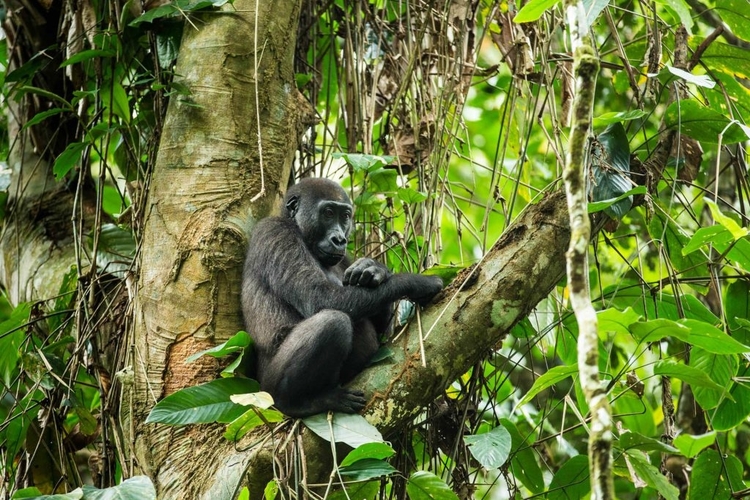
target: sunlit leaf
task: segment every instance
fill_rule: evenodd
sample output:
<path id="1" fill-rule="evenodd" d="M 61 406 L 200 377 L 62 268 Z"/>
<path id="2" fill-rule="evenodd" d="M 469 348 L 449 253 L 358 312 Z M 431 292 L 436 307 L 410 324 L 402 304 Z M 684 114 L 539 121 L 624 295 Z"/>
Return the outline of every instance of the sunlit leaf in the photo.
<path id="1" fill-rule="evenodd" d="M 262 425 L 275 423 L 283 421 L 284 416 L 280 411 L 269 409 L 255 408 L 251 408 L 228 424 L 224 434 L 224 438 L 230 441 L 238 441 L 253 429 Z"/>
<path id="2" fill-rule="evenodd" d="M 694 387 L 702 387 L 717 391 L 722 391 L 723 387 L 712 380 L 707 374 L 696 368 L 683 364 L 665 360 L 663 361 L 658 361 L 653 365 L 654 374 L 657 375 L 673 377 L 689 384 Z"/>
<path id="3" fill-rule="evenodd" d="M 714 430 L 705 434 L 699 435 L 696 436 L 684 433 L 677 436 L 673 441 L 674 445 L 679 449 L 680 453 L 689 458 L 693 458 L 704 449 L 714 444 L 716 439 L 717 434 Z"/>
<path id="4" fill-rule="evenodd" d="M 719 389 L 713 389 L 706 387 L 697 386 L 691 387 L 696 401 L 705 410 L 710 410 L 716 407 L 723 398 L 730 397 L 726 391 L 730 388 L 732 379 L 736 374 L 739 368 L 739 359 L 737 355 L 727 354 L 715 354 L 698 347 L 694 347 L 690 354 L 689 365 L 705 374 L 712 380 L 719 385 Z"/>
<path id="5" fill-rule="evenodd" d="M 589 495 L 590 489 L 588 458 L 584 455 L 577 455 L 564 462 L 552 478 L 547 496 L 547 500 L 580 500 L 585 498 Z"/>
<path id="6" fill-rule="evenodd" d="M 638 450 L 631 450 L 626 452 L 630 464 L 637 475 L 641 479 L 650 487 L 657 491 L 663 497 L 667 500 L 679 500 L 679 490 L 662 474 L 658 468 L 650 463 L 647 456 L 642 452 Z"/>
<path id="7" fill-rule="evenodd" d="M 87 485 L 83 485 L 83 492 L 86 500 L 147 500 L 156 499 L 156 491 L 150 479 L 146 476 L 135 476 L 123 481 L 119 485 L 104 489 L 100 489 Z"/>
<path id="8" fill-rule="evenodd" d="M 514 18 L 514 22 L 519 23 L 533 22 L 540 18 L 545 11 L 552 8 L 560 2 L 560 0 L 531 0 L 522 6 Z"/>
<path id="9" fill-rule="evenodd" d="M 663 442 L 657 439 L 651 438 L 638 433 L 629 431 L 622 433 L 619 439 L 619 445 L 622 450 L 636 449 L 647 452 L 656 451 L 664 453 L 677 453 L 678 449 Z"/>
<path id="10" fill-rule="evenodd" d="M 418 471 L 411 475 L 407 483 L 406 488 L 410 500 L 458 500 L 458 497 L 445 482 L 433 473 L 426 471 Z"/>
<path id="11" fill-rule="evenodd" d="M 201 351 L 190 356 L 185 360 L 188 362 L 192 362 L 205 355 L 216 357 L 223 357 L 237 352 L 247 347 L 252 344 L 252 338 L 244 331 L 239 331 L 225 342 L 214 347 Z"/>
<path id="12" fill-rule="evenodd" d="M 740 368 L 734 383 L 730 390 L 731 399 L 728 398 L 721 401 L 715 410 L 708 412 L 709 417 L 714 430 L 721 431 L 727 431 L 744 422 L 750 414 L 750 387 L 747 380 L 750 380 L 750 366 L 746 365 Z"/>
<path id="13" fill-rule="evenodd" d="M 157 403 L 147 418 L 146 423 L 160 423 L 172 425 L 178 425 L 215 422 L 228 423 L 236 419 L 246 411 L 245 407 L 232 402 L 229 397 L 234 394 L 240 394 L 259 391 L 259 384 L 252 379 L 238 378 L 222 378 L 203 384 L 182 389 L 166 397 Z"/>
<path id="14" fill-rule="evenodd" d="M 363 417 L 358 414 L 347 414 L 335 412 L 333 416 L 332 429 L 327 418 L 327 414 L 322 413 L 302 419 L 306 426 L 316 434 L 327 441 L 331 441 L 333 430 L 333 440 L 336 442 L 343 442 L 354 448 L 367 443 L 380 442 L 384 442 L 383 438 L 379 431 Z"/>
<path id="15" fill-rule="evenodd" d="M 689 83 L 702 87 L 710 89 L 714 88 L 716 84 L 708 75 L 695 75 L 679 68 L 667 65 L 668 71 L 674 75 L 685 80 Z"/>
<path id="16" fill-rule="evenodd" d="M 555 366 L 543 374 L 537 379 L 529 390 L 516 405 L 517 408 L 522 406 L 530 401 L 538 394 L 542 391 L 552 386 L 569 377 L 576 375 L 578 371 L 578 364 L 566 366 Z"/>
<path id="17" fill-rule="evenodd" d="M 664 116 L 664 123 L 669 128 L 675 128 L 681 132 L 701 142 L 718 143 L 721 134 L 723 144 L 732 144 L 748 140 L 747 136 L 741 127 L 731 123 L 730 119 L 717 111 L 708 107 L 694 99 L 682 100 L 672 103 L 667 109 Z"/>
<path id="18" fill-rule="evenodd" d="M 347 454 L 347 456 L 341 461 L 341 466 L 347 466 L 364 459 L 380 459 L 380 460 L 391 457 L 396 453 L 391 446 L 383 442 L 373 442 L 371 443 L 366 443 L 359 446 Z"/>
<path id="19" fill-rule="evenodd" d="M 511 435 L 503 425 L 499 425 L 487 433 L 472 435 L 465 435 L 464 440 L 474 458 L 486 469 L 493 469 L 498 468 L 505 464 L 509 456 L 511 448 L 512 440 Z"/>
<path id="20" fill-rule="evenodd" d="M 722 457 L 716 450 L 708 449 L 699 454 L 692 466 L 691 479 L 687 496 L 687 500 L 730 500 L 734 498 L 733 492 L 743 487 L 743 467 L 740 461 L 734 456 L 730 454 Z"/>

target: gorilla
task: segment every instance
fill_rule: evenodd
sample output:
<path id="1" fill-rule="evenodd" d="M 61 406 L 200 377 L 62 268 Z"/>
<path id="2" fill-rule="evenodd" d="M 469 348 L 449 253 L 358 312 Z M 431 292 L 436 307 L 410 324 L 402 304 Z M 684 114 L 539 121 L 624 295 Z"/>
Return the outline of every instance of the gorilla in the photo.
<path id="1" fill-rule="evenodd" d="M 405 273 L 393 274 L 383 265 L 369 258 L 362 258 L 351 264 L 346 255 L 346 248 L 352 225 L 352 203 L 344 190 L 335 182 L 321 178 L 306 178 L 289 189 L 284 201 L 285 214 L 263 219 L 254 228 L 247 253 L 243 274 L 242 305 L 246 328 L 254 340 L 257 357 L 257 374 L 261 389 L 271 394 L 278 409 L 291 417 L 303 417 L 326 411 L 354 413 L 364 408 L 366 401 L 362 392 L 341 387 L 366 367 L 370 359 L 379 347 L 380 336 L 390 330 L 394 301 L 404 297 L 425 305 L 443 288 L 440 277 Z"/>

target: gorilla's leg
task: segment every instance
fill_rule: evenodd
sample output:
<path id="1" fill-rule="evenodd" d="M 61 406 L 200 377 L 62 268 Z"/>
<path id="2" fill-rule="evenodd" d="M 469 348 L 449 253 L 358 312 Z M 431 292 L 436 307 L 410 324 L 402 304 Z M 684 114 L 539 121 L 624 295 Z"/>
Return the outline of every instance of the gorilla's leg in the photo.
<path id="1" fill-rule="evenodd" d="M 323 310 L 298 324 L 290 331 L 271 360 L 262 368 L 263 372 L 262 389 L 271 393 L 278 408 L 289 416 L 306 416 L 330 410 L 351 413 L 359 411 L 364 407 L 365 399 L 361 392 L 339 388 L 339 380 L 342 364 L 352 350 L 352 322 L 345 313 L 333 310 Z"/>

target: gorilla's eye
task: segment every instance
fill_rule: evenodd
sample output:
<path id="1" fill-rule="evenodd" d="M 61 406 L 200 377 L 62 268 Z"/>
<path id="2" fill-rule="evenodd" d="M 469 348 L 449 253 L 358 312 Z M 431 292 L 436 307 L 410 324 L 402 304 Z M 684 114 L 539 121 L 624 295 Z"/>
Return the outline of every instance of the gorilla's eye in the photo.
<path id="1" fill-rule="evenodd" d="M 334 213 L 333 209 L 329 207 L 324 210 L 323 215 L 327 218 L 333 218 L 334 214 Z"/>
<path id="2" fill-rule="evenodd" d="M 347 223 L 349 221 L 351 217 L 351 213 L 347 211 L 347 212 L 344 213 L 344 219 Z"/>

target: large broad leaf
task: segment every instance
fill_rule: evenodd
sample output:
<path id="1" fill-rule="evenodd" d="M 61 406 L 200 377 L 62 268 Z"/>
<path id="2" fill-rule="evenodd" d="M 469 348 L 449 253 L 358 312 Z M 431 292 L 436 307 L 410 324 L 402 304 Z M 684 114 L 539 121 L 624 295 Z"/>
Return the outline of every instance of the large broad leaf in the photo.
<path id="1" fill-rule="evenodd" d="M 12 497 L 12 500 L 32 499 L 35 500 L 78 500 L 83 498 L 83 492 L 81 488 L 78 488 L 68 493 L 62 494 L 43 495 L 37 487 L 29 487 L 16 491 Z"/>
<path id="2" fill-rule="evenodd" d="M 372 443 L 366 443 L 349 452 L 346 457 L 342 460 L 341 465 L 342 467 L 350 465 L 360 460 L 369 459 L 377 459 L 381 460 L 392 456 L 395 454 L 395 450 L 389 445 L 386 443 L 374 442 Z"/>
<path id="3" fill-rule="evenodd" d="M 732 144 L 748 140 L 748 136 L 742 128 L 736 124 L 730 125 L 730 119 L 717 111 L 695 100 L 691 99 L 678 101 L 672 104 L 667 108 L 664 118 L 664 122 L 668 128 L 676 128 L 682 133 L 702 142 L 713 143 L 718 143 L 721 134 L 723 144 Z"/>
<path id="4" fill-rule="evenodd" d="M 619 439 L 619 445 L 622 450 L 626 451 L 632 449 L 637 449 L 646 452 L 656 451 L 664 453 L 678 453 L 678 449 L 663 442 L 657 439 L 651 438 L 635 432 L 624 432 Z"/>
<path id="5" fill-rule="evenodd" d="M 716 450 L 710 449 L 701 453 L 693 464 L 690 485 L 688 491 L 688 500 L 733 500 L 733 491 L 738 491 L 744 488 L 743 477 L 743 468 L 741 463 L 733 454 L 722 457 Z"/>
<path id="6" fill-rule="evenodd" d="M 486 469 L 493 469 L 498 468 L 505 464 L 509 456 L 512 443 L 512 439 L 510 434 L 506 428 L 501 424 L 490 431 L 482 434 L 464 436 L 464 440 L 474 458 Z"/>
<path id="7" fill-rule="evenodd" d="M 326 414 L 322 413 L 303 419 L 304 424 L 319 436 L 327 441 L 331 441 L 333 436 L 334 442 L 343 442 L 354 448 L 364 444 L 377 442 L 382 443 L 384 440 L 380 432 L 363 417 L 357 414 L 346 414 L 337 412 L 333 414 L 333 420 L 330 424 Z"/>
<path id="8" fill-rule="evenodd" d="M 674 445 L 679 449 L 680 453 L 689 458 L 693 458 L 704 449 L 714 444 L 717 434 L 714 430 L 708 433 L 696 436 L 688 434 L 681 434 L 673 440 Z"/>
<path id="9" fill-rule="evenodd" d="M 694 388 L 699 387 L 706 388 L 721 392 L 725 388 L 715 382 L 704 372 L 691 366 L 670 361 L 658 361 L 653 365 L 654 374 L 657 375 L 673 377 L 689 384 Z"/>
<path id="10" fill-rule="evenodd" d="M 426 471 L 416 471 L 409 479 L 406 486 L 408 497 L 412 500 L 458 500 L 457 496 L 445 482 L 433 473 Z"/>
<path id="11" fill-rule="evenodd" d="M 84 496 L 86 500 L 147 500 L 156 499 L 156 491 L 150 479 L 146 476 L 136 476 L 124 481 L 119 485 L 101 490 L 89 485 L 83 486 Z"/>
<path id="12" fill-rule="evenodd" d="M 735 376 L 739 367 L 739 359 L 737 355 L 725 354 L 720 355 L 708 352 L 702 348 L 694 347 L 690 353 L 689 365 L 705 374 L 722 388 L 719 390 L 714 390 L 709 388 L 697 386 L 691 387 L 696 401 L 705 410 L 710 410 L 716 407 L 723 398 L 727 397 L 726 390 L 730 387 L 732 378 Z"/>
<path id="13" fill-rule="evenodd" d="M 750 41 L 750 7 L 747 0 L 722 0 L 715 2 L 713 10 L 721 16 L 722 21 L 728 25 L 734 34 L 746 41 Z"/>
<path id="14" fill-rule="evenodd" d="M 617 198 L 623 195 L 633 187 L 629 178 L 630 166 L 630 155 L 628 139 L 623 126 L 619 121 L 608 126 L 597 138 L 591 154 L 591 165 L 594 179 L 591 191 L 591 198 L 595 202 Z M 605 212 L 611 217 L 617 219 L 621 218 L 632 206 L 632 196 L 627 196 L 605 208 Z"/>
<path id="15" fill-rule="evenodd" d="M 225 439 L 232 441 L 238 441 L 251 430 L 259 426 L 266 424 L 270 424 L 280 422 L 284 419 L 284 415 L 276 410 L 255 408 L 251 408 L 234 420 L 228 425 L 224 435 Z"/>
<path id="16" fill-rule="evenodd" d="M 697 320 L 687 319 L 676 321 L 662 319 L 634 323 L 629 326 L 630 331 L 637 340 L 643 343 L 656 342 L 668 337 L 672 337 L 695 346 L 701 347 L 707 351 L 716 354 L 737 354 L 750 352 L 750 347 L 744 345 L 710 324 Z"/>
<path id="17" fill-rule="evenodd" d="M 327 500 L 339 500 L 370 499 L 377 498 L 378 493 L 380 490 L 380 481 L 366 481 L 368 482 L 357 483 L 345 486 L 345 490 L 335 491 L 327 497 Z M 265 499 L 269 500 L 273 499 Z"/>
<path id="18" fill-rule="evenodd" d="M 603 292 L 605 305 L 623 310 L 630 307 L 639 315 L 649 319 L 658 318 L 677 320 L 683 317 L 696 319 L 713 324 L 719 324 L 720 319 L 716 316 L 701 302 L 693 294 L 680 294 L 678 307 L 676 296 L 663 291 L 652 296 L 641 284 L 624 282 L 609 286 Z M 648 299 L 644 300 L 645 295 Z"/>
<path id="19" fill-rule="evenodd" d="M 724 399 L 714 411 L 710 411 L 709 416 L 714 430 L 721 431 L 726 431 L 731 429 L 744 422 L 750 414 L 750 386 L 749 388 L 746 381 L 750 375 L 750 365 L 747 365 L 740 369 L 734 385 L 730 390 L 731 399 Z"/>
<path id="20" fill-rule="evenodd" d="M 20 346 L 24 340 L 26 334 L 25 330 L 20 327 L 29 321 L 30 304 L 26 303 L 21 303 L 12 311 L 11 316 L 0 324 L 0 376 L 6 387 L 10 387 L 17 366 L 21 356 Z"/>
<path id="21" fill-rule="evenodd" d="M 514 22 L 519 23 L 523 23 L 536 21 L 546 10 L 550 9 L 560 2 L 560 0 L 528 0 L 518 12 L 514 18 Z"/>
<path id="22" fill-rule="evenodd" d="M 77 142 L 73 142 L 68 144 L 66 148 L 56 159 L 53 165 L 53 172 L 57 180 L 61 179 L 80 162 L 83 150 L 87 147 L 88 143 Z"/>
<path id="23" fill-rule="evenodd" d="M 566 366 L 557 366 L 552 368 L 539 377 L 534 383 L 531 388 L 516 405 L 517 408 L 529 402 L 538 394 L 542 391 L 554 385 L 567 378 L 577 374 L 578 370 L 578 365 L 576 364 Z"/>
<path id="24" fill-rule="evenodd" d="M 512 455 L 510 468 L 514 476 L 521 481 L 523 485 L 531 491 L 536 494 L 543 492 L 545 484 L 543 475 L 540 467 L 536 459 L 534 451 L 512 422 L 505 418 L 500 419 L 500 421 L 510 434 L 512 439 Z"/>
<path id="25" fill-rule="evenodd" d="M 691 30 L 693 25 L 691 10 L 688 4 L 683 0 L 658 0 L 656 2 L 665 6 L 676 14 L 677 19 L 687 30 L 688 34 L 692 34 Z"/>
<path id="26" fill-rule="evenodd" d="M 215 422 L 228 423 L 236 419 L 246 411 L 245 407 L 229 400 L 231 395 L 259 391 L 259 384 L 255 380 L 242 378 L 226 378 L 212 381 L 201 385 L 185 388 L 166 397 L 153 408 L 146 421 L 148 423 L 162 423 L 172 425 L 178 425 Z"/>
<path id="27" fill-rule="evenodd" d="M 726 290 L 725 307 L 728 325 L 731 330 L 733 337 L 746 344 L 750 344 L 750 330 L 743 321 L 750 320 L 750 283 L 746 280 L 740 279 L 730 283 Z"/>
<path id="28" fill-rule="evenodd" d="M 634 471 L 647 485 L 655 490 L 663 497 L 668 500 L 679 500 L 679 490 L 673 485 L 669 481 L 659 470 L 658 468 L 650 463 L 647 456 L 642 452 L 637 449 L 626 452 L 628 460 Z"/>
<path id="29" fill-rule="evenodd" d="M 585 498 L 590 494 L 589 466 L 588 458 L 584 455 L 578 455 L 565 462 L 555 474 L 550 484 L 547 500 L 577 500 Z"/>
<path id="30" fill-rule="evenodd" d="M 350 465 L 340 467 L 339 473 L 348 480 L 357 481 L 363 481 L 390 475 L 397 472 L 395 468 L 383 460 L 372 458 L 359 460 Z"/>

